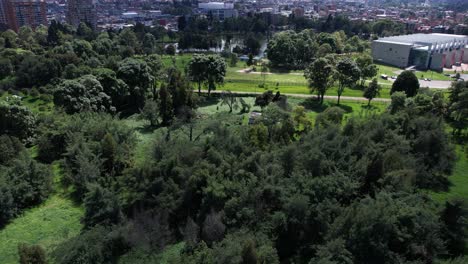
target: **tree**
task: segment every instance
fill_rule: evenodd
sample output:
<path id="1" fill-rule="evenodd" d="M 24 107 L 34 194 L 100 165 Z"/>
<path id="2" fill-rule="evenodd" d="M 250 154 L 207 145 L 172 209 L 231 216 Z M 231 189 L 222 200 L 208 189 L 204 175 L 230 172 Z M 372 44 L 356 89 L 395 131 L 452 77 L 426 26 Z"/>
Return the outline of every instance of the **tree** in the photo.
<path id="1" fill-rule="evenodd" d="M 22 143 L 15 137 L 4 134 L 5 135 L 0 135 L 0 149 L 2 150 L 0 153 L 0 166 L 2 165 L 6 165 L 15 158 L 25 149 Z"/>
<path id="2" fill-rule="evenodd" d="M 222 216 L 221 214 L 214 211 L 210 211 L 212 212 L 206 216 L 204 222 L 203 221 L 202 236 L 203 240 L 209 245 L 213 244 L 215 242 L 219 241 L 223 239 L 226 228 L 222 221 Z"/>
<path id="3" fill-rule="evenodd" d="M 142 43 L 143 51 L 148 55 L 154 53 L 156 45 L 156 40 L 154 36 L 150 33 L 146 33 L 144 36 Z"/>
<path id="4" fill-rule="evenodd" d="M 117 73 L 117 77 L 123 80 L 128 86 L 130 90 L 129 94 L 130 94 L 129 106 L 135 110 L 140 109 L 144 106 L 145 101 L 148 89 L 150 88 L 154 80 L 154 76 L 151 74 L 152 70 L 145 61 L 138 59 L 131 58 L 127 58 L 120 63 Z"/>
<path id="5" fill-rule="evenodd" d="M 216 90 L 216 86 L 218 85 L 222 85 L 224 83 L 224 79 L 226 74 L 226 64 L 224 59 L 218 55 L 208 55 L 207 60 L 207 64 L 206 68 L 207 74 L 207 79 L 208 93 L 209 95 L 212 90 Z"/>
<path id="6" fill-rule="evenodd" d="M 448 119 L 453 128 L 453 134 L 460 134 L 462 130 L 468 128 L 468 82 L 464 81 L 453 82 L 449 90 L 450 96 L 449 94 L 448 115 Z"/>
<path id="7" fill-rule="evenodd" d="M 66 80 L 56 86 L 56 89 L 54 93 L 54 103 L 58 106 L 63 107 L 66 112 L 70 114 L 85 111 L 94 111 L 113 112 L 116 110 L 112 105 L 112 100 L 110 96 L 104 93 L 104 89 L 98 80 L 93 75 L 85 75 L 85 76 L 72 80 Z"/>
<path id="8" fill-rule="evenodd" d="M 330 107 L 325 110 L 324 112 L 319 114 L 316 119 L 316 123 L 315 126 L 318 127 L 325 127 L 325 128 L 330 126 L 337 125 L 341 124 L 344 116 L 344 110 L 339 107 L 335 106 L 334 107 Z"/>
<path id="9" fill-rule="evenodd" d="M 101 224 L 108 225 L 115 224 L 119 223 L 122 219 L 122 214 L 118 200 L 116 196 L 110 191 L 98 185 L 92 185 L 89 190 L 85 197 L 84 202 L 85 211 L 83 219 L 83 222 L 86 228 L 89 228 L 96 225 Z"/>
<path id="10" fill-rule="evenodd" d="M 202 55 L 196 54 L 192 56 L 192 57 L 188 64 L 188 74 L 193 82 L 196 82 L 198 85 L 198 89 L 200 95 L 201 93 L 201 85 L 205 82 L 207 78 L 206 67 L 206 57 Z"/>
<path id="11" fill-rule="evenodd" d="M 166 89 L 166 85 L 162 85 L 160 89 L 159 90 L 159 97 L 158 95 L 159 103 L 159 114 L 162 120 L 162 125 L 168 125 L 171 121 L 173 117 L 173 113 L 172 100 L 171 96 L 167 88 Z"/>
<path id="12" fill-rule="evenodd" d="M 22 106 L 14 105 L 10 105 L 0 102 L 0 134 L 4 134 L 16 137 L 23 141 L 27 142 L 31 141 L 35 134 L 37 120 L 35 115 L 27 108 Z"/>
<path id="13" fill-rule="evenodd" d="M 394 114 L 395 113 L 405 108 L 406 94 L 403 92 L 396 92 L 391 95 L 391 103 L 389 107 L 390 113 Z"/>
<path id="14" fill-rule="evenodd" d="M 127 106 L 129 93 L 129 89 L 126 83 L 122 80 L 118 78 L 116 72 L 110 69 L 106 68 L 97 68 L 92 73 L 96 78 L 102 86 L 104 93 L 111 97 L 112 105 L 118 111 L 124 110 Z"/>
<path id="15" fill-rule="evenodd" d="M 19 244 L 18 247 L 18 253 L 20 260 L 19 259 L 20 264 L 46 264 L 48 263 L 46 259 L 46 253 L 44 249 L 41 246 L 37 245 L 32 245 L 30 246 L 26 244 Z"/>
<path id="16" fill-rule="evenodd" d="M 268 68 L 265 62 L 262 62 L 261 65 L 261 74 L 263 81 L 263 86 L 265 89 L 266 82 L 266 78 L 268 74 Z"/>
<path id="17" fill-rule="evenodd" d="M 236 97 L 235 93 L 234 95 L 231 91 L 223 91 L 221 94 L 221 105 L 227 105 L 229 108 L 229 114 L 230 112 L 231 114 L 233 109 L 237 109 L 239 106 L 240 100 Z"/>
<path id="18" fill-rule="evenodd" d="M 273 92 L 270 90 L 268 90 L 261 94 L 256 96 L 255 103 L 256 107 L 257 105 L 259 106 L 263 109 L 266 106 L 271 103 L 274 97 Z"/>
<path id="19" fill-rule="evenodd" d="M 10 59 L 6 58 L 2 58 L 4 59 L 0 59 L 0 79 L 6 78 L 7 77 L 13 74 L 13 66 Z"/>
<path id="20" fill-rule="evenodd" d="M 230 59 L 229 63 L 230 67 L 236 67 L 239 60 L 237 54 L 233 53 L 231 53 L 230 58 Z"/>
<path id="21" fill-rule="evenodd" d="M 169 55 L 174 56 L 176 54 L 176 50 L 175 46 L 170 44 L 170 45 L 167 46 L 165 50 L 166 54 Z"/>
<path id="22" fill-rule="evenodd" d="M 201 93 L 201 84 L 206 84 L 208 88 L 208 95 L 211 91 L 216 89 L 216 85 L 224 84 L 224 78 L 226 74 L 226 64 L 224 59 L 218 55 L 194 55 L 189 63 L 188 68 L 188 74 L 192 80 L 198 84 L 199 93 Z"/>
<path id="23" fill-rule="evenodd" d="M 363 96 L 368 99 L 368 106 L 370 106 L 371 100 L 375 98 L 380 95 L 381 86 L 378 83 L 377 79 L 375 77 L 370 84 L 369 82 L 369 84 L 364 91 Z"/>
<path id="24" fill-rule="evenodd" d="M 419 81 L 418 80 L 415 74 L 411 71 L 405 70 L 407 71 L 404 71 L 400 74 L 392 85 L 391 94 L 395 93 L 393 92 L 401 91 L 405 92 L 406 96 L 408 97 L 412 97 L 416 95 L 420 87 Z"/>
<path id="25" fill-rule="evenodd" d="M 156 100 L 148 100 L 145 104 L 145 105 L 141 111 L 140 115 L 141 117 L 149 122 L 151 127 L 155 127 L 158 124 L 159 120 L 159 106 Z"/>
<path id="26" fill-rule="evenodd" d="M 254 63 L 254 57 L 252 53 L 249 53 L 248 55 L 248 59 L 246 63 L 247 66 L 252 66 Z"/>
<path id="27" fill-rule="evenodd" d="M 371 56 L 367 54 L 363 54 L 356 58 L 356 63 L 361 71 L 361 86 L 363 86 L 364 88 L 365 81 L 370 78 L 372 78 L 377 75 L 378 71 L 378 70 L 377 66 L 373 64 L 373 60 Z"/>
<path id="28" fill-rule="evenodd" d="M 445 203 L 445 206 L 441 213 L 441 221 L 444 223 L 442 235 L 445 237 L 447 242 L 446 247 L 451 257 L 459 256 L 463 255 L 466 244 L 466 236 L 468 232 L 466 228 L 468 224 L 468 212 L 467 207 L 464 201 L 460 200 L 455 200 L 453 201 L 449 201 Z"/>
<path id="29" fill-rule="evenodd" d="M 309 119 L 307 117 L 305 109 L 303 106 L 298 106 L 293 109 L 293 114 L 292 112 L 293 119 L 298 128 L 298 130 L 301 129 L 304 131 L 308 131 L 311 125 L 311 123 Z"/>
<path id="30" fill-rule="evenodd" d="M 344 91 L 346 87 L 352 87 L 359 79 L 361 72 L 359 68 L 355 62 L 349 58 L 345 58 L 337 63 L 335 76 L 339 83 L 338 90 L 337 89 L 338 99 L 337 103 L 339 106 L 341 96 Z"/>
<path id="31" fill-rule="evenodd" d="M 333 74 L 333 68 L 325 58 L 319 58 L 312 63 L 305 71 L 304 75 L 308 82 L 312 92 L 317 90 L 318 97 L 321 105 L 323 103 L 323 99 L 327 89 L 332 81 L 331 78 Z"/>

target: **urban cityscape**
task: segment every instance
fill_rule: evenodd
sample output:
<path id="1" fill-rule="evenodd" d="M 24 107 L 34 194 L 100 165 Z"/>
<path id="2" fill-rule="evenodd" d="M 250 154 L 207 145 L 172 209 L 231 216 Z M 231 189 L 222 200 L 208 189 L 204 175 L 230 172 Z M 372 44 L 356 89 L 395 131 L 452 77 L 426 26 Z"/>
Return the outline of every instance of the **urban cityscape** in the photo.
<path id="1" fill-rule="evenodd" d="M 383 264 L 468 264 L 468 0 L 50 0 L 0 0 L 0 264 Z"/>

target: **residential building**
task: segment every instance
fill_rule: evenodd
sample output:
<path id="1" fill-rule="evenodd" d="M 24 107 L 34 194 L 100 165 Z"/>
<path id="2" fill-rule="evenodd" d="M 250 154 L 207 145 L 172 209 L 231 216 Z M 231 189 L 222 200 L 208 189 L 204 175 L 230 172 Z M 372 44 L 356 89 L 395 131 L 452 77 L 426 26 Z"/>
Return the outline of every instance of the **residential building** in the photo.
<path id="1" fill-rule="evenodd" d="M 97 26 L 97 16 L 96 7 L 93 2 L 93 0 L 68 0 L 68 4 L 67 19 L 68 23 L 76 27 L 82 22 L 83 22 L 95 29 Z"/>
<path id="2" fill-rule="evenodd" d="M 47 25 L 47 13 L 46 4 L 44 0 L 0 0 L 0 23 L 6 25 L 6 27 L 15 30 L 13 31 L 18 31 L 20 27 L 25 26 L 29 26 L 34 28 L 40 25 Z"/>

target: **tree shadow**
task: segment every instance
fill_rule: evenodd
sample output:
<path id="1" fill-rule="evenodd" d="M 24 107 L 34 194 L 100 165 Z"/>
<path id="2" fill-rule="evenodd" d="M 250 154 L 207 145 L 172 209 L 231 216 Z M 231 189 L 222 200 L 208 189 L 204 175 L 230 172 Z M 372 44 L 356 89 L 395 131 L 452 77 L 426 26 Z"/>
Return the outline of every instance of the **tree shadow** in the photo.
<path id="1" fill-rule="evenodd" d="M 220 101 L 220 97 L 218 96 L 214 96 L 214 94 L 209 95 L 211 96 L 203 96 L 203 95 L 199 97 L 200 99 L 198 103 L 198 107 L 206 107 L 214 105 L 217 105 Z"/>
<path id="2" fill-rule="evenodd" d="M 353 108 L 349 106 L 341 104 L 340 105 L 334 104 L 330 105 L 333 106 L 338 107 L 340 108 L 346 112 L 347 113 L 351 113 L 353 112 Z"/>
<path id="3" fill-rule="evenodd" d="M 319 113 L 320 113 L 326 110 L 325 109 L 329 107 L 327 103 L 325 102 L 322 104 L 321 105 L 317 98 L 308 98 L 299 104 L 299 105 L 303 106 L 305 109 Z"/>

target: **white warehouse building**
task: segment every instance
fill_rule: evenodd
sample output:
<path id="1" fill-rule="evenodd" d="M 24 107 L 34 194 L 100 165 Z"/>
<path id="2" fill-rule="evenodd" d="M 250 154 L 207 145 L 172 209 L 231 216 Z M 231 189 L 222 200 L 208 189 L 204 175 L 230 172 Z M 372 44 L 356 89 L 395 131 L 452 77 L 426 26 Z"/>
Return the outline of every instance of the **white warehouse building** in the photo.
<path id="1" fill-rule="evenodd" d="M 410 67 L 414 67 L 418 69 L 431 69 L 441 71 L 445 68 L 450 68 L 454 65 L 461 63 L 468 63 L 468 36 L 462 35 L 442 34 L 435 33 L 431 34 L 415 34 L 387 37 L 381 38 L 372 42 L 372 55 L 375 62 L 379 62 L 402 68 Z"/>
<path id="2" fill-rule="evenodd" d="M 209 2 L 205 3 L 199 3 L 198 6 L 199 9 L 202 13 L 207 14 L 211 13 L 214 17 L 218 19 L 223 20 L 227 18 L 236 17 L 238 16 L 238 11 L 234 8 L 234 4 L 232 3 L 218 2 Z"/>

